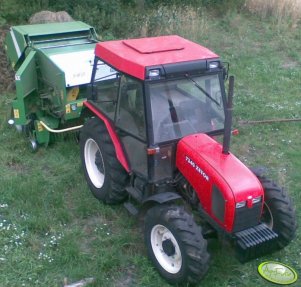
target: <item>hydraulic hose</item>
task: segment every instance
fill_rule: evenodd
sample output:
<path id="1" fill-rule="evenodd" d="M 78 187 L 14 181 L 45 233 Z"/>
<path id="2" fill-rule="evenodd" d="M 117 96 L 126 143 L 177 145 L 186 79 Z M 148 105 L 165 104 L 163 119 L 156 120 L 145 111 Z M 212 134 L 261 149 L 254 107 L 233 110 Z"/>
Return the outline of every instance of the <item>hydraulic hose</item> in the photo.
<path id="1" fill-rule="evenodd" d="M 39 121 L 42 126 L 48 131 L 54 133 L 62 133 L 70 131 L 77 130 L 81 128 L 82 128 L 83 125 L 76 126 L 68 128 L 58 130 L 52 129 L 48 126 L 42 121 Z"/>

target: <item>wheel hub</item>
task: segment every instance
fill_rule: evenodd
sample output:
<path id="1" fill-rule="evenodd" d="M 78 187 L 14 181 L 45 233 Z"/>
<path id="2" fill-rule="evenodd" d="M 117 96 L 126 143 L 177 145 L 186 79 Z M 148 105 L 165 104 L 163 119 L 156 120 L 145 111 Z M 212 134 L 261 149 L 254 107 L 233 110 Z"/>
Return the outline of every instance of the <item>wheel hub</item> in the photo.
<path id="1" fill-rule="evenodd" d="M 169 256 L 173 256 L 175 253 L 175 247 L 171 240 L 169 239 L 167 239 L 162 242 L 163 251 Z"/>
<path id="2" fill-rule="evenodd" d="M 162 267 L 164 269 L 171 274 L 175 274 L 181 270 L 182 264 L 182 256 L 180 248 L 176 238 L 170 230 L 166 227 L 162 225 L 158 224 L 153 227 L 151 233 L 151 243 L 153 252 L 157 260 Z"/>
<path id="3" fill-rule="evenodd" d="M 105 179 L 105 169 L 104 160 L 101 152 L 99 148 L 97 143 L 91 138 L 88 138 L 85 143 L 84 152 L 85 163 L 88 175 L 92 183 L 96 188 L 100 188 L 103 186 Z"/>

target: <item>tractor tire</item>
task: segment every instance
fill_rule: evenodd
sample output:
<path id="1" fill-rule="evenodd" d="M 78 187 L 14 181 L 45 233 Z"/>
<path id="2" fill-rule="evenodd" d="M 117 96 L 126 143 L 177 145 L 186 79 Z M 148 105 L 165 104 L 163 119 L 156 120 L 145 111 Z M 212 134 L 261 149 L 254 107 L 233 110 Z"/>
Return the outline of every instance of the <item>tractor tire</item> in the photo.
<path id="1" fill-rule="evenodd" d="M 272 181 L 264 177 L 257 176 L 262 185 L 264 190 L 264 205 L 262 214 L 261 218 L 261 222 L 265 223 L 269 227 L 278 234 L 278 238 L 276 243 L 279 250 L 287 245 L 294 239 L 296 231 L 297 226 L 297 222 L 296 218 L 295 209 L 291 199 L 287 193 L 286 190 L 278 186 Z"/>
<path id="2" fill-rule="evenodd" d="M 210 257 L 207 251 L 207 242 L 202 235 L 201 228 L 195 222 L 191 214 L 184 210 L 185 207 L 173 205 L 157 205 L 148 210 L 145 217 L 145 228 L 144 232 L 148 255 L 150 259 L 158 270 L 161 276 L 167 281 L 172 284 L 191 283 L 195 283 L 204 277 L 209 267 L 209 261 Z"/>
<path id="3" fill-rule="evenodd" d="M 81 131 L 80 136 L 80 154 L 85 177 L 88 185 L 94 196 L 105 203 L 110 204 L 116 204 L 124 201 L 127 196 L 127 193 L 125 189 L 128 179 L 128 175 L 127 173 L 116 158 L 115 149 L 108 133 L 106 127 L 102 121 L 96 118 L 93 118 L 86 122 Z"/>

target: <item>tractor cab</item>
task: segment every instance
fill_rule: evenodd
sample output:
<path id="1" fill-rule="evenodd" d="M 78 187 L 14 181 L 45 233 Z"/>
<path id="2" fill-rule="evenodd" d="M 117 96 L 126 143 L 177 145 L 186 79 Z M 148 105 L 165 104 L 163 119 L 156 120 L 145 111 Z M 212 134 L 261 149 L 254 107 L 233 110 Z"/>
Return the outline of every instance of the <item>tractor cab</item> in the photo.
<path id="1" fill-rule="evenodd" d="M 113 125 L 125 151 L 130 170 L 151 182 L 165 181 L 174 178 L 176 147 L 179 140 L 188 135 L 200 133 L 211 135 L 221 134 L 224 130 L 226 97 L 224 87 L 224 79 L 226 71 L 218 56 L 206 48 L 178 36 L 165 36 L 159 37 L 97 43 L 95 52 L 96 56 L 94 65 L 93 76 L 92 97 L 89 102 L 105 116 Z M 107 75 L 100 74 L 103 65 L 111 66 L 111 72 Z"/>

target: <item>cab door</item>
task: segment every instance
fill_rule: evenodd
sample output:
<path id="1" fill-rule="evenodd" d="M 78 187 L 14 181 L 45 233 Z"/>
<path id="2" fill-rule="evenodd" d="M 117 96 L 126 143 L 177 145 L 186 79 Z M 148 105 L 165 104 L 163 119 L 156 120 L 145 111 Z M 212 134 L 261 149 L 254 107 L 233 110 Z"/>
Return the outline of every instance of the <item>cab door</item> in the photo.
<path id="1" fill-rule="evenodd" d="M 148 174 L 147 165 L 147 151 L 146 153 L 147 143 L 146 126 L 144 102 L 143 91 L 143 82 L 134 79 L 125 75 L 121 75 L 117 109 L 115 119 L 115 125 L 117 129 L 117 133 L 119 136 L 123 145 L 132 170 L 143 177 L 147 178 Z"/>

